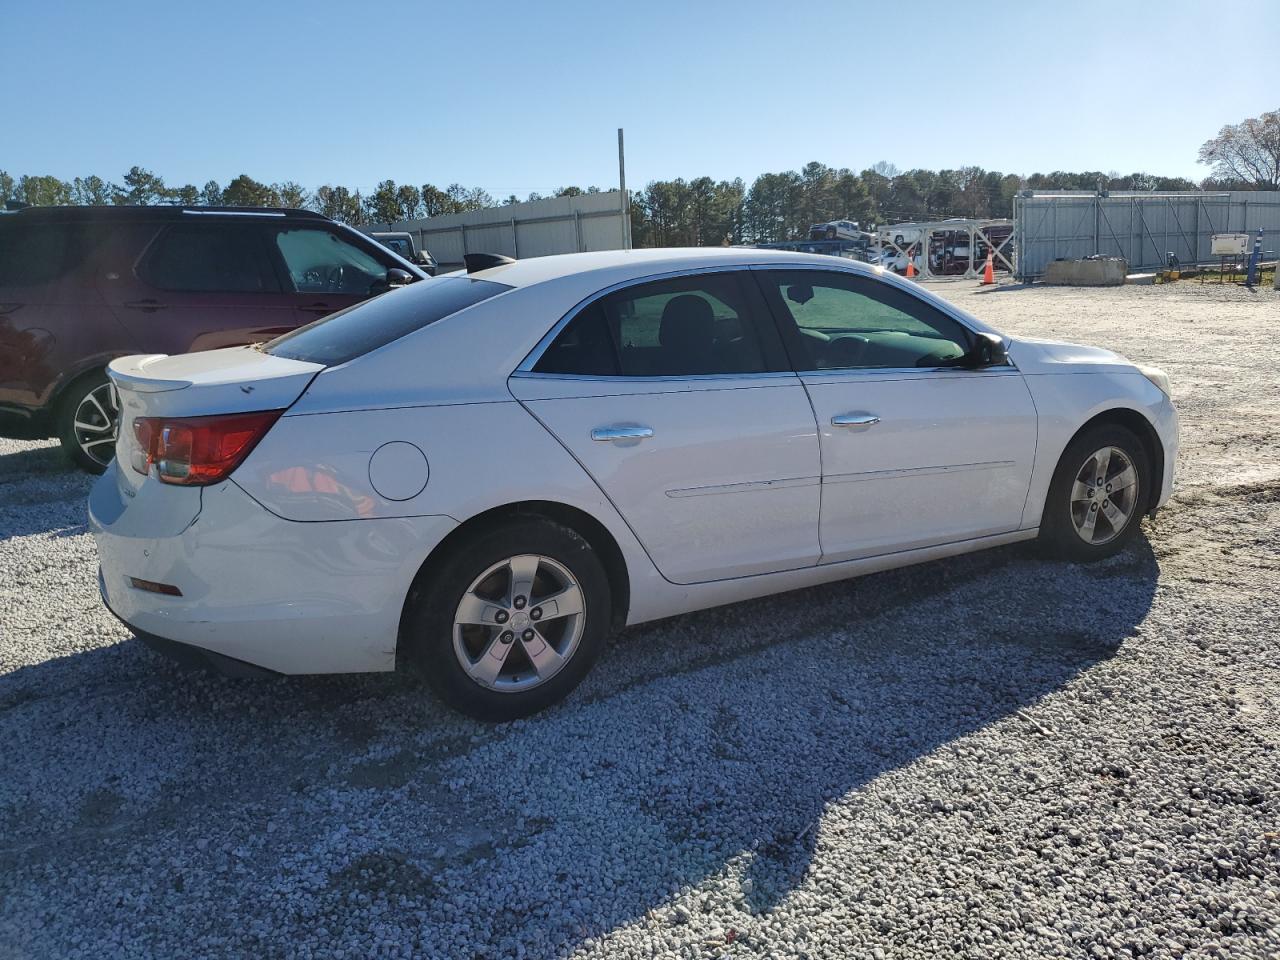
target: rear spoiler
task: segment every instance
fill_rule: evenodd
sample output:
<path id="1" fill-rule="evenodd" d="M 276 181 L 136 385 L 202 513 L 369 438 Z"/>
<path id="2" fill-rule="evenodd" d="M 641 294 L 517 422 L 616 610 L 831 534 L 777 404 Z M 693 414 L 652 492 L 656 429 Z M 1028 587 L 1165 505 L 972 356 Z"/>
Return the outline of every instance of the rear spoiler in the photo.
<path id="1" fill-rule="evenodd" d="M 117 388 L 139 393 L 157 393 L 184 389 L 192 385 L 192 381 L 172 378 L 146 375 L 146 367 L 169 356 L 164 354 L 127 356 L 111 361 L 108 367 L 109 375 Z"/>

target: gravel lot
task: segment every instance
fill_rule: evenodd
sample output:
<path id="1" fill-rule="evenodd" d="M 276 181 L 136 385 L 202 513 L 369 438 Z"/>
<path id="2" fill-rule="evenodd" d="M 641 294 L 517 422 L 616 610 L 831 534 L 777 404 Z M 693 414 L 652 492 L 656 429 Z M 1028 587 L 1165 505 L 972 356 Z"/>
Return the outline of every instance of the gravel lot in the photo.
<path id="1" fill-rule="evenodd" d="M 489 728 L 447 713 L 407 679 L 388 677 L 233 681 L 179 672 L 141 646 L 100 606 L 83 503 L 90 481 L 67 470 L 51 444 L 0 442 L 0 957 L 983 957 L 1280 957 L 1280 389 L 1280 294 L 1192 284 L 1107 290 L 979 288 L 968 282 L 935 287 L 1010 332 L 1100 343 L 1169 371 L 1184 423 L 1178 494 L 1129 552 L 1092 568 L 1041 561 L 1029 547 L 1009 548 L 676 619 L 624 632 L 571 702 L 531 720 Z"/>

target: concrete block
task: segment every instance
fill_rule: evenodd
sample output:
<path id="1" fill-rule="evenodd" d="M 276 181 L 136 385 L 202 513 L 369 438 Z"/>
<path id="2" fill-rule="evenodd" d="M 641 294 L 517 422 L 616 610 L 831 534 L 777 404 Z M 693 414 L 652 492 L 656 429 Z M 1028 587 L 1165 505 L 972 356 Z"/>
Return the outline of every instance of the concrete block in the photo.
<path id="1" fill-rule="evenodd" d="M 1058 260 L 1048 263 L 1042 282 L 1051 285 L 1084 286 L 1118 286 L 1124 284 L 1127 272 L 1127 262 L 1120 258 L 1105 258 L 1104 259 Z"/>

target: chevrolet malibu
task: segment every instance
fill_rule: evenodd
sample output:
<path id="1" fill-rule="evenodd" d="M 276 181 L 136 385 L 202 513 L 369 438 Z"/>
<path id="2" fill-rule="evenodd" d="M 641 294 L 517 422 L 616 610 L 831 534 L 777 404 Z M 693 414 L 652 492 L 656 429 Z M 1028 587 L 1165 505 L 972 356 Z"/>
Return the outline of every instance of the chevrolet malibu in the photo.
<path id="1" fill-rule="evenodd" d="M 1005 336 L 915 284 L 854 261 L 774 251 L 722 248 L 591 253 L 515 261 L 486 254 L 468 257 L 468 271 L 421 281 L 262 344 L 175 356 L 134 356 L 109 365 L 122 416 L 115 458 L 89 500 L 104 601 L 141 639 L 167 652 L 233 673 L 331 673 L 416 668 L 447 703 L 478 718 L 510 720 L 563 699 L 584 677 L 613 629 L 694 610 L 1037 537 L 1062 557 L 1085 562 L 1118 552 L 1171 493 L 1178 429 L 1166 375 L 1099 348 Z"/>

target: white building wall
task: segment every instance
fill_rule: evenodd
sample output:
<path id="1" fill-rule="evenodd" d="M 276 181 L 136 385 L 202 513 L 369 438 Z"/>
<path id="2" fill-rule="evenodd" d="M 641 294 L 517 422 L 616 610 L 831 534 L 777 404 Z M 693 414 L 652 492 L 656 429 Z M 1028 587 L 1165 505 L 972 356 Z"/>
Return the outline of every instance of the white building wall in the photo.
<path id="1" fill-rule="evenodd" d="M 358 228 L 367 232 L 390 230 L 411 232 L 420 247 L 429 251 L 441 265 L 461 265 L 464 253 L 492 253 L 519 258 L 528 258 L 555 254 L 624 248 L 624 235 L 621 193 L 614 190 L 594 194 L 546 199 L 472 211 L 460 214 L 392 223 L 363 224 Z"/>

